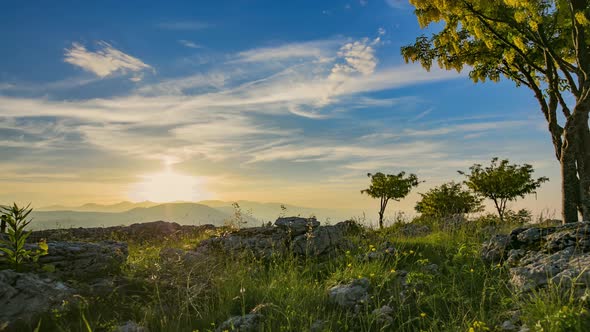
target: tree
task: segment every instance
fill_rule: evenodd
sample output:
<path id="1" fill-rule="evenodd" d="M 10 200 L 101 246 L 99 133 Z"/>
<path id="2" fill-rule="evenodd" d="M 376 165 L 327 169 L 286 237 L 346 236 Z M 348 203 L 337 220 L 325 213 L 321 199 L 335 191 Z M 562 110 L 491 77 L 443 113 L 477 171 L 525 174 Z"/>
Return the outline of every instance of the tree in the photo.
<path id="1" fill-rule="evenodd" d="M 406 177 L 406 172 L 401 172 L 397 175 L 385 174 L 379 172 L 374 174 L 368 173 L 368 177 L 371 178 L 371 183 L 368 189 L 361 190 L 361 192 L 366 194 L 373 198 L 380 198 L 379 225 L 382 230 L 383 227 L 383 216 L 389 200 L 393 200 L 398 201 L 407 196 L 413 187 L 417 187 L 419 183 L 417 176 L 414 174 L 410 174 Z"/>
<path id="2" fill-rule="evenodd" d="M 445 218 L 453 215 L 477 212 L 481 211 L 483 207 L 481 203 L 482 199 L 468 190 L 464 190 L 460 183 L 451 182 L 431 189 L 425 194 L 420 194 L 422 198 L 415 206 L 415 210 L 425 216 L 439 218 Z"/>
<path id="3" fill-rule="evenodd" d="M 470 167 L 471 174 L 467 174 L 461 171 L 457 171 L 468 178 L 464 183 L 476 193 L 493 201 L 499 216 L 501 222 L 503 222 L 508 201 L 515 201 L 518 197 L 523 198 L 528 194 L 533 194 L 544 182 L 548 181 L 548 177 L 541 177 L 535 180 L 531 175 L 534 171 L 532 166 L 528 164 L 521 165 L 509 164 L 508 160 L 503 160 L 498 163 L 498 158 L 493 158 L 490 166 L 484 168 L 479 164 L 475 164 Z"/>
<path id="4" fill-rule="evenodd" d="M 576 222 L 580 211 L 584 220 L 590 220 L 590 130 L 588 122 L 590 109 L 590 0 L 462 0 L 450 1 L 410 0 L 421 27 L 425 28 L 434 22 L 441 22 L 441 30 L 429 37 L 423 35 L 417 38 L 414 44 L 402 47 L 401 52 L 406 62 L 420 62 L 423 67 L 430 69 L 434 60 L 443 69 L 460 71 L 466 65 L 470 70 L 469 76 L 475 82 L 488 80 L 497 81 L 502 77 L 512 80 L 518 86 L 526 86 L 532 91 L 545 118 L 554 148 L 555 155 L 561 166 L 563 222 Z"/>

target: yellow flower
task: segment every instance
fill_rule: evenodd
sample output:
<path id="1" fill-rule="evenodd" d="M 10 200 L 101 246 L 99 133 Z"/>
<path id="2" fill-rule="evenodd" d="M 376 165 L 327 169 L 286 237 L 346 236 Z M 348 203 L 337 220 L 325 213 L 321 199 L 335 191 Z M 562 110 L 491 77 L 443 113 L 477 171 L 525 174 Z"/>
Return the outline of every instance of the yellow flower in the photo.
<path id="1" fill-rule="evenodd" d="M 350 255 L 351 252 L 348 250 L 347 252 L 346 250 L 346 255 Z"/>
<path id="2" fill-rule="evenodd" d="M 375 275 L 375 273 L 371 273 L 370 276 L 370 277 L 374 277 Z"/>
<path id="3" fill-rule="evenodd" d="M 348 263 L 347 266 L 350 267 L 353 265 L 350 263 Z"/>
<path id="4" fill-rule="evenodd" d="M 390 271 L 391 273 L 395 273 L 397 271 L 395 269 L 391 269 Z"/>
<path id="5" fill-rule="evenodd" d="M 471 267 L 470 272 L 473 273 L 474 271 L 473 267 L 472 269 Z"/>
<path id="6" fill-rule="evenodd" d="M 424 318 L 428 315 L 426 313 L 422 312 L 421 314 L 420 312 L 420 317 L 423 318 Z"/>
<path id="7" fill-rule="evenodd" d="M 371 251 L 375 252 L 376 250 L 377 249 L 373 247 L 372 249 L 371 247 Z"/>
<path id="8" fill-rule="evenodd" d="M 410 254 L 414 254 L 414 251 L 412 250 L 409 251 Z"/>

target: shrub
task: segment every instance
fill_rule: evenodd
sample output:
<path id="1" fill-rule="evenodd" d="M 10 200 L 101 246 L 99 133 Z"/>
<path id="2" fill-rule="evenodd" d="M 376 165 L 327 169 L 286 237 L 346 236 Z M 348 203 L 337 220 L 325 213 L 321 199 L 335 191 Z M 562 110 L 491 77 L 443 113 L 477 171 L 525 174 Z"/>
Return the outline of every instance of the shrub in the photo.
<path id="1" fill-rule="evenodd" d="M 425 216 L 437 218 L 447 218 L 451 216 L 482 211 L 483 207 L 481 204 L 482 199 L 467 190 L 463 190 L 460 183 L 450 182 L 429 190 L 426 194 L 419 194 L 423 197 L 415 206 L 415 210 Z"/>
<path id="2" fill-rule="evenodd" d="M 48 245 L 43 241 L 39 243 L 39 249 L 35 250 L 30 250 L 25 248 L 25 244 L 27 239 L 31 233 L 24 230 L 29 224 L 31 220 L 27 218 L 32 211 L 28 206 L 21 208 L 15 203 L 11 206 L 0 208 L 3 213 L 2 219 L 5 220 L 7 228 L 7 239 L 0 238 L 0 250 L 3 254 L 0 258 L 18 272 L 23 264 L 28 261 L 36 262 L 40 256 L 47 255 Z"/>

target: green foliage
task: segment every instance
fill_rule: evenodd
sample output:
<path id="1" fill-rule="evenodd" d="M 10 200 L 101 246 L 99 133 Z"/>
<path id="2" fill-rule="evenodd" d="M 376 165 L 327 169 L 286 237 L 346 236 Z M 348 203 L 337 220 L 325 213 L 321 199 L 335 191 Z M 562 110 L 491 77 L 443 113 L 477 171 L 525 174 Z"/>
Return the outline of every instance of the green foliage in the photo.
<path id="1" fill-rule="evenodd" d="M 437 218 L 443 218 L 455 215 L 482 211 L 483 207 L 481 204 L 482 199 L 467 190 L 463 190 L 460 183 L 451 182 L 431 189 L 425 194 L 421 193 L 422 199 L 415 205 L 415 210 L 425 216 Z"/>
<path id="2" fill-rule="evenodd" d="M 476 164 L 470 167 L 470 174 L 460 171 L 458 172 L 467 177 L 465 184 L 476 193 L 493 201 L 498 212 L 499 218 L 503 221 L 508 202 L 516 200 L 518 197 L 523 198 L 527 195 L 535 193 L 542 183 L 548 181 L 548 177 L 541 177 L 535 180 L 531 175 L 534 171 L 532 166 L 528 164 L 521 165 L 509 164 L 509 161 L 505 159 L 498 163 L 498 158 L 493 158 L 491 162 L 490 166 L 483 168 L 481 164 Z"/>
<path id="3" fill-rule="evenodd" d="M 503 77 L 513 81 L 518 86 L 526 86 L 532 91 L 545 118 L 554 148 L 555 156 L 562 166 L 563 196 L 563 222 L 574 222 L 578 220 L 578 209 L 586 219 L 590 213 L 590 174 L 586 162 L 590 156 L 590 130 L 588 122 L 588 114 L 590 107 L 590 2 L 581 0 L 461 0 L 454 1 L 410 0 L 421 27 L 425 28 L 432 24 L 434 33 L 430 36 L 418 36 L 414 43 L 401 48 L 401 52 L 406 62 L 418 62 L 429 71 L 435 62 L 441 68 L 460 71 L 468 67 L 470 78 L 475 82 L 498 81 Z"/>
<path id="4" fill-rule="evenodd" d="M 7 239 L 0 238 L 0 251 L 2 254 L 0 262 L 4 261 L 11 267 L 17 271 L 19 271 L 23 263 L 29 261 L 36 262 L 40 256 L 47 255 L 48 247 L 44 241 L 39 243 L 39 249 L 35 250 L 25 249 L 25 244 L 27 239 L 31 233 L 24 230 L 31 221 L 26 219 L 32 211 L 28 206 L 20 208 L 15 202 L 12 206 L 4 207 L 0 208 L 3 214 L 2 219 L 6 221 L 7 229 Z"/>
<path id="5" fill-rule="evenodd" d="M 371 183 L 368 189 L 361 190 L 360 192 L 368 195 L 373 198 L 380 198 L 379 222 L 380 228 L 383 228 L 383 216 L 389 200 L 398 201 L 408 195 L 412 188 L 417 187 L 420 182 L 415 174 L 409 174 L 407 177 L 405 172 L 401 172 L 395 175 L 378 172 L 374 174 L 368 173 L 368 177 L 371 178 Z"/>

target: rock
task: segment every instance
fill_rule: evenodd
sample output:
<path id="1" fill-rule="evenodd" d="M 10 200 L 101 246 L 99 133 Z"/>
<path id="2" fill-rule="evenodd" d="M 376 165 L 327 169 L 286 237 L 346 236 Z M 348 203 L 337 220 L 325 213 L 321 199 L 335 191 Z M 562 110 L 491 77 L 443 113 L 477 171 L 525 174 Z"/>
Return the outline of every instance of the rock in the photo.
<path id="1" fill-rule="evenodd" d="M 406 237 L 412 237 L 423 236 L 429 234 L 431 231 L 429 227 L 425 225 L 422 225 L 410 223 L 404 225 L 399 228 L 399 232 Z"/>
<path id="2" fill-rule="evenodd" d="M 490 263 L 497 263 L 501 261 L 504 257 L 505 253 L 508 249 L 510 242 L 510 237 L 506 235 L 494 235 L 492 239 L 484 243 L 482 247 L 482 258 L 485 262 Z"/>
<path id="3" fill-rule="evenodd" d="M 368 278 L 354 279 L 350 284 L 338 285 L 331 288 L 330 289 L 328 294 L 330 302 L 335 304 L 342 308 L 350 310 L 353 309 L 358 310 L 362 304 L 366 303 L 369 297 L 368 292 L 370 285 Z"/>
<path id="4" fill-rule="evenodd" d="M 296 255 L 316 257 L 321 256 L 328 256 L 340 250 L 349 249 L 350 242 L 345 238 L 347 231 L 351 229 L 351 224 L 344 222 L 331 226 L 320 226 L 314 218 L 311 224 L 307 224 L 310 219 L 292 217 L 288 218 L 279 218 L 276 224 L 281 226 L 269 226 L 245 228 L 220 236 L 201 241 L 193 251 L 202 255 L 209 256 L 214 253 L 232 254 L 242 252 L 248 252 L 259 258 L 268 258 L 274 255 L 281 255 L 291 252 Z M 311 232 L 308 227 L 301 234 L 304 221 L 306 225 L 311 225 Z"/>
<path id="5" fill-rule="evenodd" d="M 167 239 L 173 239 L 202 234 L 216 229 L 216 227 L 209 224 L 197 226 L 193 225 L 181 225 L 175 222 L 157 221 L 144 223 L 137 223 L 127 226 L 98 227 L 88 228 L 51 229 L 47 230 L 33 231 L 29 239 L 34 242 L 43 239 L 50 241 L 95 241 L 117 239 L 121 238 L 140 242 Z"/>
<path id="6" fill-rule="evenodd" d="M 258 332 L 261 327 L 263 316 L 260 314 L 255 313 L 251 313 L 243 316 L 235 316 L 230 318 L 221 324 L 216 330 L 217 332 L 228 331 L 251 332 Z"/>
<path id="7" fill-rule="evenodd" d="M 146 332 L 150 331 L 146 328 L 132 321 L 127 321 L 125 324 L 120 326 L 115 329 L 116 332 Z"/>
<path id="8" fill-rule="evenodd" d="M 392 316 L 393 310 L 390 306 L 385 305 L 380 308 L 375 309 L 372 313 L 376 318 L 377 322 L 378 322 L 382 324 L 390 324 L 394 321 Z"/>
<path id="9" fill-rule="evenodd" d="M 293 217 L 282 217 L 284 218 L 279 218 L 275 221 L 275 225 L 280 228 L 285 230 L 293 236 L 300 235 L 306 233 L 310 233 L 321 224 L 313 217 L 309 218 Z"/>
<path id="10" fill-rule="evenodd" d="M 427 273 L 432 274 L 438 274 L 439 270 L 439 266 L 436 264 L 433 263 L 426 265 L 422 267 L 422 270 Z"/>
<path id="11" fill-rule="evenodd" d="M 12 270 L 1 270 L 0 275 L 0 326 L 7 323 L 8 327 L 21 323 L 35 324 L 36 316 L 45 313 L 58 306 L 73 294 L 74 290 L 65 284 L 61 282 L 50 279 L 42 278 L 39 275 L 31 273 L 18 273 Z"/>
<path id="12" fill-rule="evenodd" d="M 507 320 L 503 322 L 500 328 L 501 328 L 502 331 L 515 331 L 517 328 L 513 322 L 509 320 Z"/>
<path id="13" fill-rule="evenodd" d="M 97 278 L 119 273 L 122 264 L 126 261 L 128 254 L 128 249 L 127 244 L 123 242 L 104 241 L 96 243 L 72 242 L 48 242 L 48 254 L 39 258 L 38 263 L 41 265 L 51 265 L 55 267 L 55 274 L 62 278 L 89 279 Z"/>
<path id="14" fill-rule="evenodd" d="M 527 291 L 546 286 L 550 283 L 566 287 L 576 287 L 576 294 L 584 294 L 590 285 L 590 271 L 586 270 L 590 263 L 590 222 L 580 222 L 551 227 L 539 227 L 517 228 L 508 235 L 496 236 L 483 245 L 482 256 L 487 262 L 500 262 L 505 261 L 510 268 L 510 282 L 517 291 Z"/>
<path id="15" fill-rule="evenodd" d="M 302 256 L 319 256 L 332 254 L 339 250 L 343 250 L 348 249 L 348 241 L 345 241 L 345 234 L 342 228 L 337 225 L 332 226 L 327 226 L 319 227 L 310 234 L 305 234 L 295 237 L 292 242 L 292 250 L 294 254 Z"/>

